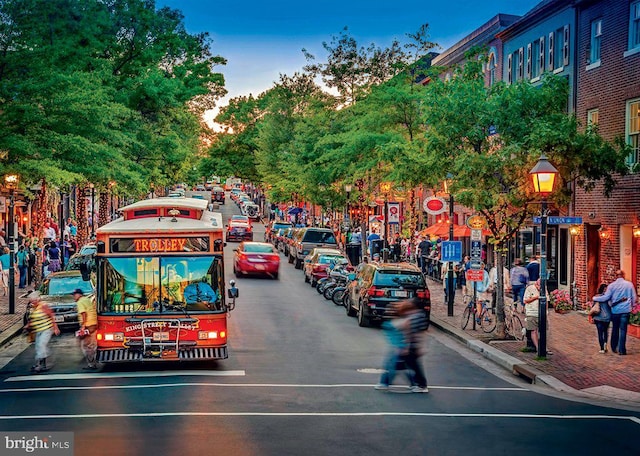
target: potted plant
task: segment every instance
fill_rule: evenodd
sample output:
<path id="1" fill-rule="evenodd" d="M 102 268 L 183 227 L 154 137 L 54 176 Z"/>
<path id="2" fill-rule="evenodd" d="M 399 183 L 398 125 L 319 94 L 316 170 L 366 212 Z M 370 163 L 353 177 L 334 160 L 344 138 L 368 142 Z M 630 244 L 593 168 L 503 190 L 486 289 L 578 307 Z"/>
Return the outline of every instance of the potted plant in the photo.
<path id="1" fill-rule="evenodd" d="M 627 334 L 635 337 L 640 338 L 640 303 L 636 303 L 631 310 L 629 321 L 629 325 L 627 330 Z"/>
<path id="2" fill-rule="evenodd" d="M 570 312 L 573 308 L 569 292 L 565 290 L 556 289 L 550 293 L 549 298 L 550 303 L 553 307 L 557 313 L 566 313 Z"/>

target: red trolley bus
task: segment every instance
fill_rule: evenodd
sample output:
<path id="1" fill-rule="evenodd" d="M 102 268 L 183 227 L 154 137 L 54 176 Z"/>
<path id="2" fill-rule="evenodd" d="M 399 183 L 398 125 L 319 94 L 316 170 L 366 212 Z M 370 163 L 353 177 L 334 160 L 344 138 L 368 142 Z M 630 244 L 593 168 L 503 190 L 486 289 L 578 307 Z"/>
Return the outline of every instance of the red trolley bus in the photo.
<path id="1" fill-rule="evenodd" d="M 122 208 L 122 217 L 97 229 L 96 280 L 96 301 L 98 313 L 98 361 L 103 363 L 137 361 L 168 360 L 207 360 L 227 358 L 227 313 L 234 308 L 237 291 L 233 281 L 226 297 L 225 292 L 223 257 L 223 223 L 221 214 L 207 211 L 207 201 L 189 198 L 154 198 L 140 201 Z"/>

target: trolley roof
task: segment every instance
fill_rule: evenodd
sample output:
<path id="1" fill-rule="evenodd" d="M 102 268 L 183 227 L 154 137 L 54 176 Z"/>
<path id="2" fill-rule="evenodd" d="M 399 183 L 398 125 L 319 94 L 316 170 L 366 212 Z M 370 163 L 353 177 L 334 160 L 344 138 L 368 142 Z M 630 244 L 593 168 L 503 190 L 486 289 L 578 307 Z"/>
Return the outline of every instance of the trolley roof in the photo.
<path id="1" fill-rule="evenodd" d="M 220 231 L 224 229 L 222 214 L 215 212 L 207 211 L 208 204 L 206 201 L 192 198 L 155 198 L 140 201 L 124 207 L 119 210 L 125 214 L 124 216 L 96 229 L 96 234 L 117 234 L 140 233 L 144 234 L 202 232 Z M 159 215 L 131 218 L 127 217 L 126 214 L 137 211 L 160 208 Z M 179 213 L 180 209 L 196 211 L 198 218 L 191 216 L 185 216 Z"/>

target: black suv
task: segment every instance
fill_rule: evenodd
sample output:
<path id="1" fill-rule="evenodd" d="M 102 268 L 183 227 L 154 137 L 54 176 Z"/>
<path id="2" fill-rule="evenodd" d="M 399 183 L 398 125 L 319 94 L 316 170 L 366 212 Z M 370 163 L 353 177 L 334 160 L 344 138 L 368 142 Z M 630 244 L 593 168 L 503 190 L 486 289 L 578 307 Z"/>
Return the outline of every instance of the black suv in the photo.
<path id="1" fill-rule="evenodd" d="M 327 228 L 321 228 L 310 227 L 298 229 L 295 234 L 291 243 L 289 253 L 289 263 L 295 262 L 295 269 L 301 269 L 305 257 L 310 253 L 312 249 L 317 247 L 328 248 L 337 248 L 337 241 L 332 230 Z"/>
<path id="2" fill-rule="evenodd" d="M 365 265 L 360 269 L 355 278 L 348 286 L 345 302 L 346 306 L 346 312 L 348 316 L 357 316 L 359 326 L 369 326 L 372 320 L 381 320 L 387 317 L 385 314 L 388 304 L 410 298 L 417 298 L 420 308 L 424 309 L 427 319 L 429 323 L 431 302 L 429 289 L 420 269 L 415 265 L 407 263 L 370 263 Z"/>

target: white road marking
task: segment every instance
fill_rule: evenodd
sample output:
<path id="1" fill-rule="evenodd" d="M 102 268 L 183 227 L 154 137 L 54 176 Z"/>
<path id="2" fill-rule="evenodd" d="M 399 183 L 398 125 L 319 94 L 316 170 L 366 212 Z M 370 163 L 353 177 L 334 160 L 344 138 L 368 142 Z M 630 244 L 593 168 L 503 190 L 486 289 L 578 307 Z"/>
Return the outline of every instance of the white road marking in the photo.
<path id="1" fill-rule="evenodd" d="M 160 372 L 131 372 L 89 373 L 33 375 L 10 377 L 4 380 L 6 382 L 34 381 L 68 380 L 87 379 L 122 378 L 171 377 L 172 376 L 222 376 L 226 377 L 231 376 L 245 376 L 245 370 L 231 370 L 227 371 L 188 371 L 170 372 L 166 371 Z"/>
<path id="2" fill-rule="evenodd" d="M 60 386 L 29 388 L 18 388 L 0 389 L 0 393 L 32 392 L 41 391 L 93 390 L 130 389 L 147 388 L 151 388 L 204 387 L 245 388 L 351 388 L 363 388 L 372 389 L 374 384 L 266 384 L 246 383 L 236 384 L 193 382 L 182 382 L 180 383 L 154 384 L 126 385 L 75 386 Z M 527 392 L 527 389 L 521 388 L 503 387 L 503 388 L 452 386 L 429 386 L 429 389 L 464 390 L 499 391 L 508 391 Z"/>
<path id="3" fill-rule="evenodd" d="M 151 418 L 174 417 L 196 417 L 200 416 L 209 417 L 378 417 L 382 416 L 397 417 L 457 418 L 531 419 L 590 420 L 612 419 L 617 420 L 628 420 L 640 425 L 638 418 L 631 416 L 605 415 L 582 415 L 520 414 L 462 413 L 397 412 L 289 412 L 285 413 L 279 412 L 151 412 L 149 413 L 99 413 L 77 414 L 41 415 L 20 415 L 0 416 L 0 420 L 5 420 L 74 419 L 101 418 Z"/>

